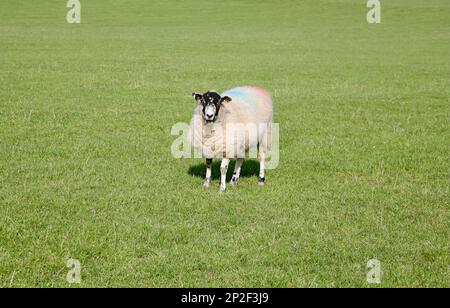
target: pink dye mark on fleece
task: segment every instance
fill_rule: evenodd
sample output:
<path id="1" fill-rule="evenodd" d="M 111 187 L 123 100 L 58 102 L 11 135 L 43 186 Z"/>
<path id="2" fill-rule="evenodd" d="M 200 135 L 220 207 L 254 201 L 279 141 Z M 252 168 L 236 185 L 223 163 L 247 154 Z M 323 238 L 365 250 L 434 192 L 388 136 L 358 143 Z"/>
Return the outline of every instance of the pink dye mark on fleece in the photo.
<path id="1" fill-rule="evenodd" d="M 264 89 L 260 87 L 254 86 L 245 86 L 241 88 L 246 89 L 247 89 L 251 91 L 254 91 L 261 95 L 266 96 L 270 96 L 270 93 Z"/>

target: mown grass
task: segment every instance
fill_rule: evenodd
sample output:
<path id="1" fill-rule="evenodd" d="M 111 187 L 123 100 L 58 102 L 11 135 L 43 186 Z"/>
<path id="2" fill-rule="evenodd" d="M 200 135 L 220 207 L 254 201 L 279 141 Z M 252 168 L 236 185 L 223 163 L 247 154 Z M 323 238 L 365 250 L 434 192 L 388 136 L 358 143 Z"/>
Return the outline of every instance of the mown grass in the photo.
<path id="1" fill-rule="evenodd" d="M 82 1 L 82 25 L 67 25 L 65 1 L 2 0 L 0 10 L 0 287 L 66 287 L 67 258 L 80 259 L 82 266 L 82 287 L 368 287 L 366 261 L 376 258 L 382 262 L 382 287 L 448 287 L 449 171 L 449 62 L 450 4 L 447 0 L 402 0 L 382 1 L 382 24 L 370 26 L 366 21 L 366 1 L 346 0 L 234 1 Z M 250 162 L 239 186 L 219 195 L 217 177 L 212 190 L 202 188 L 202 160 L 177 160 L 170 155 L 172 124 L 189 121 L 195 104 L 190 97 L 191 91 L 220 90 L 247 84 L 263 86 L 272 92 L 276 103 L 275 121 L 280 123 L 280 167 L 267 173 L 267 185 L 261 189 L 254 174 L 255 162 Z"/>

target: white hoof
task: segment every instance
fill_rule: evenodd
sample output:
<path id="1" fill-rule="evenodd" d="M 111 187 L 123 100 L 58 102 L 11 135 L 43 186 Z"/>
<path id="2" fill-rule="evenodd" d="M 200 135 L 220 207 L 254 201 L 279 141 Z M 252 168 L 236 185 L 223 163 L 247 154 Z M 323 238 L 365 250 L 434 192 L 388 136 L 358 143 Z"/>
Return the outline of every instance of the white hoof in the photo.
<path id="1" fill-rule="evenodd" d="M 205 179 L 203 186 L 206 188 L 210 188 L 211 184 L 211 179 Z"/>

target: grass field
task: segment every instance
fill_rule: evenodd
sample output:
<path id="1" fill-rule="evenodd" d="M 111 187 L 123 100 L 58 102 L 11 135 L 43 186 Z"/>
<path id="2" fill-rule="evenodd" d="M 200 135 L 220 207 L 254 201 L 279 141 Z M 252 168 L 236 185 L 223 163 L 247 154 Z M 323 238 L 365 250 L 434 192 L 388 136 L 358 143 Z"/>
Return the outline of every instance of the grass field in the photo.
<path id="1" fill-rule="evenodd" d="M 0 287 L 368 287 L 366 263 L 371 259 L 381 260 L 383 273 L 381 287 L 449 287 L 449 184 L 450 2 L 446 0 L 382 0 L 382 24 L 367 24 L 366 0 L 220 1 L 216 0 L 176 1 L 82 1 L 82 24 L 73 25 L 66 23 L 66 1 L 1 0 L 0 13 Z M 276 122 L 280 124 L 280 168 L 267 172 L 267 186 L 257 187 L 257 162 L 247 160 L 240 185 L 220 195 L 217 165 L 212 189 L 202 188 L 204 167 L 203 159 L 174 159 L 171 155 L 171 126 L 178 122 L 189 122 L 195 103 L 190 96 L 193 91 L 222 90 L 241 85 L 260 85 L 274 93 Z M 68 285 L 66 259 L 80 259 L 82 284 Z"/>

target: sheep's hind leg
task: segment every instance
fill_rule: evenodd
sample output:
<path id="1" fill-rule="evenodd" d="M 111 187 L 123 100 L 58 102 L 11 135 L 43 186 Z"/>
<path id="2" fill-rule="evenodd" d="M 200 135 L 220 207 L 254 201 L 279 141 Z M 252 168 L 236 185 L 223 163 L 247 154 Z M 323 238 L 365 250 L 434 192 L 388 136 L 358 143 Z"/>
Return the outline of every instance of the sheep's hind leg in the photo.
<path id="1" fill-rule="evenodd" d="M 212 167 L 212 159 L 206 159 L 206 164 L 207 168 L 206 171 L 206 175 L 204 183 L 204 187 L 209 188 L 211 185 Z"/>
<path id="2" fill-rule="evenodd" d="M 230 160 L 226 158 L 223 158 L 221 165 L 221 179 L 220 190 L 221 192 L 225 192 L 226 190 L 226 178 L 229 162 Z"/>
<path id="3" fill-rule="evenodd" d="M 271 137 L 272 123 L 269 123 L 265 132 L 262 139 L 260 141 L 258 148 L 260 165 L 260 169 L 258 183 L 262 187 L 265 183 L 265 169 L 266 151 L 270 149 L 271 145 Z"/>
<path id="4" fill-rule="evenodd" d="M 259 155 L 260 169 L 258 183 L 261 187 L 262 186 L 265 184 L 265 167 L 266 149 L 264 145 L 260 143 L 259 148 Z"/>
<path id="5" fill-rule="evenodd" d="M 242 158 L 237 158 L 234 171 L 233 176 L 230 183 L 235 186 L 238 184 L 240 175 L 241 169 L 244 159 Z"/>

